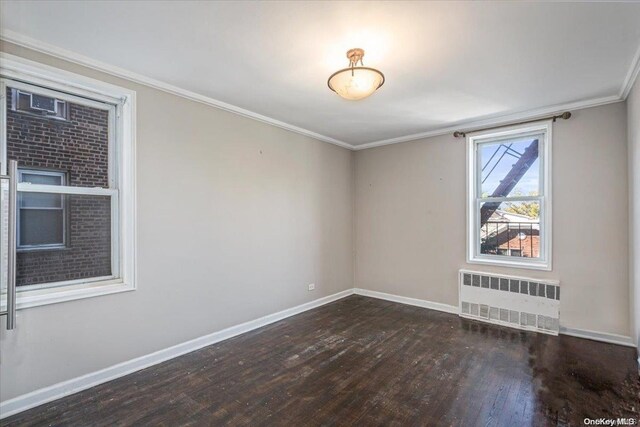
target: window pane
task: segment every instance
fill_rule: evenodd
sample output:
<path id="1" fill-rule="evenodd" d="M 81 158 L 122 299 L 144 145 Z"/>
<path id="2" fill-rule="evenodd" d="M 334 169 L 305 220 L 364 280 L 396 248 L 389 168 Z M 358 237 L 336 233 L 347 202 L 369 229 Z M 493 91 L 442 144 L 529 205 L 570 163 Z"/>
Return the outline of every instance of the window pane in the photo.
<path id="1" fill-rule="evenodd" d="M 7 158 L 17 160 L 20 168 L 29 169 L 58 170 L 67 174 L 67 181 L 64 185 L 73 186 L 109 188 L 109 111 L 102 109 L 70 102 L 64 102 L 65 119 L 44 115 L 39 111 L 30 111 L 30 97 L 25 99 L 24 104 L 13 102 L 13 98 L 18 96 L 18 92 L 7 87 L 6 139 L 7 143 Z M 57 179 L 54 177 L 28 176 L 22 181 L 50 185 L 60 185 L 59 181 L 54 184 L 50 182 L 37 182 L 33 180 Z M 23 175 L 29 175 L 26 170 Z"/>
<path id="2" fill-rule="evenodd" d="M 63 210 L 59 210 L 24 209 L 20 209 L 20 237 L 19 246 L 46 245 L 61 245 L 64 243 L 63 218 Z"/>
<path id="3" fill-rule="evenodd" d="M 21 192 L 19 195 L 19 204 L 21 208 L 52 208 L 61 209 L 63 206 L 63 200 L 64 196 L 56 194 L 44 193 L 35 193 Z"/>
<path id="4" fill-rule="evenodd" d="M 480 175 L 480 197 L 533 196 L 540 194 L 540 182 L 539 177 L 540 167 L 538 151 L 543 135 L 532 136 L 479 144 L 478 148 Z"/>
<path id="5" fill-rule="evenodd" d="M 63 208 L 63 196 L 54 194 L 36 193 L 32 193 L 24 192 L 19 195 L 19 203 L 20 207 L 31 208 Z M 60 186 L 64 184 L 64 172 L 34 171 L 19 171 L 20 182 L 41 185 L 51 185 Z"/>
<path id="6" fill-rule="evenodd" d="M 536 201 L 528 202 L 482 203 L 480 209 L 480 254 L 516 257 L 540 258 L 540 203 Z"/>
<path id="7" fill-rule="evenodd" d="M 63 176 L 43 173 L 41 174 L 29 172 L 21 172 L 20 175 L 20 182 L 27 183 L 43 185 L 62 185 Z"/>
<path id="8" fill-rule="evenodd" d="M 43 236 L 50 238 L 49 242 L 60 236 L 61 229 L 59 221 L 62 215 L 64 225 L 62 228 L 66 242 L 63 248 L 43 250 L 19 250 L 17 256 L 17 285 L 20 286 L 108 276 L 112 276 L 111 261 L 111 198 L 107 196 L 65 195 L 66 201 L 65 210 L 51 210 L 21 209 L 20 233 L 22 242 L 25 235 L 27 243 L 42 242 L 46 240 Z"/>
<path id="9" fill-rule="evenodd" d="M 35 94 L 32 94 L 30 102 L 30 107 L 36 109 L 40 109 L 48 111 L 54 111 L 56 106 L 56 102 L 55 98 L 48 97 Z"/>

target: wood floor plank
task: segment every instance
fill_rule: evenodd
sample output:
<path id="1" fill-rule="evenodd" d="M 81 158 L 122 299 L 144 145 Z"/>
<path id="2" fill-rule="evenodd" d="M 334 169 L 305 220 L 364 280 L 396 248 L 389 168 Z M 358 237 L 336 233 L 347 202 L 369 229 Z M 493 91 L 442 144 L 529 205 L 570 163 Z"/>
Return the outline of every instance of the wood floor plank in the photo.
<path id="1" fill-rule="evenodd" d="M 350 297 L 304 313 L 16 415 L 0 422 L 4 426 L 62 425 L 67 426 L 170 426 L 207 425 L 366 426 L 373 425 L 400 426 L 451 425 L 516 426 L 581 425 L 584 418 L 639 417 L 640 391 L 634 349 L 565 336 L 555 337 L 474 322 L 453 315 L 360 296 Z"/>

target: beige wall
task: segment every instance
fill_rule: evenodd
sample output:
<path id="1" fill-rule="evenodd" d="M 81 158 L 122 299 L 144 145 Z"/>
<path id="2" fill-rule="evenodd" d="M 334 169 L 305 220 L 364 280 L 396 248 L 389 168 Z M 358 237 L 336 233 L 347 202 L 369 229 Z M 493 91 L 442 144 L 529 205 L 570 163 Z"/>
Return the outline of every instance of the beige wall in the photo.
<path id="1" fill-rule="evenodd" d="M 137 185 L 138 291 L 22 310 L 18 314 L 18 329 L 8 333 L 0 324 L 0 400 L 4 400 L 278 311 L 353 287 L 352 238 L 353 200 L 352 151 L 315 140 L 172 95 L 2 43 L 0 50 L 133 89 L 137 91 Z M 317 284 L 314 293 L 306 290 L 309 283 Z"/>
<path id="2" fill-rule="evenodd" d="M 629 168 L 630 224 L 630 264 L 631 302 L 633 329 L 633 335 L 640 353 L 640 79 L 637 79 L 627 99 L 628 126 Z"/>
<path id="3" fill-rule="evenodd" d="M 572 119 L 554 124 L 553 159 L 553 271 L 549 272 L 470 265 L 465 262 L 465 166 L 465 141 L 448 135 L 360 151 L 355 154 L 356 206 L 356 287 L 457 306 L 457 271 L 461 268 L 514 274 L 530 277 L 559 279 L 561 283 L 561 326 L 629 336 L 628 225 L 626 114 L 625 102 L 605 106 L 575 111 Z"/>

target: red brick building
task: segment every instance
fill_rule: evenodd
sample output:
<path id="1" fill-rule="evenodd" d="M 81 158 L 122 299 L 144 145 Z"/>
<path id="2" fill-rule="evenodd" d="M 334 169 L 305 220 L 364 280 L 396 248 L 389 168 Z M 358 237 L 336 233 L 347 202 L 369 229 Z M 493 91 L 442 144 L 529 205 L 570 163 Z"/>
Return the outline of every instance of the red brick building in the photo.
<path id="1" fill-rule="evenodd" d="M 536 258 L 540 256 L 540 234 L 539 219 L 529 217 L 500 210 L 494 212 L 488 221 L 483 225 L 481 235 L 481 253 L 486 254 L 510 256 L 529 257 Z"/>

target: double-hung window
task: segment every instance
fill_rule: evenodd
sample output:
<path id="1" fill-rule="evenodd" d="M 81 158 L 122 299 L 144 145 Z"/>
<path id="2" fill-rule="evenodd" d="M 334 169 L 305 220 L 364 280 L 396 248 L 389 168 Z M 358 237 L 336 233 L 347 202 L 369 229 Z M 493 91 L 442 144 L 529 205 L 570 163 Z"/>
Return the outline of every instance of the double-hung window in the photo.
<path id="1" fill-rule="evenodd" d="M 15 265 L 18 308 L 76 299 L 134 289 L 135 246 L 134 241 L 134 113 L 135 93 L 129 90 L 18 58 L 3 54 L 0 69 L 0 92 L 2 99 L 0 106 L 0 174 L 7 175 L 9 161 L 17 161 L 17 206 L 8 207 L 6 187 L 1 191 L 0 282 L 0 295 L 6 289 L 8 258 L 8 209 L 15 209 Z"/>
<path id="2" fill-rule="evenodd" d="M 468 176 L 467 189 L 467 259 L 468 263 L 490 264 L 524 268 L 551 270 L 551 179 L 550 175 L 552 122 L 541 123 L 469 135 L 467 139 Z"/>

